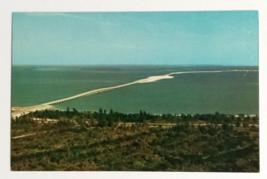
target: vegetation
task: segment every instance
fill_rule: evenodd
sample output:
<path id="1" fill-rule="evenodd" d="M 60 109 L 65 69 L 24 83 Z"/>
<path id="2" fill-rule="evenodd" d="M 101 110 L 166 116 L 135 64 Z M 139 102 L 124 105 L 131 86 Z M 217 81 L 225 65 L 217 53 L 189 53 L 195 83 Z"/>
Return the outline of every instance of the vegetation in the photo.
<path id="1" fill-rule="evenodd" d="M 11 120 L 11 127 L 11 169 L 15 171 L 20 170 L 27 171 L 31 170 L 48 171 L 77 171 L 81 170 L 88 171 L 199 171 L 222 172 L 259 172 L 259 135 L 258 128 L 259 120 L 258 116 L 251 117 L 241 114 L 237 116 L 217 113 L 213 114 L 177 115 L 168 114 L 156 115 L 150 114 L 144 111 L 133 114 L 127 114 L 99 109 L 99 112 L 80 112 L 75 109 L 69 110 L 69 108 L 65 111 L 53 110 L 37 111 Z"/>

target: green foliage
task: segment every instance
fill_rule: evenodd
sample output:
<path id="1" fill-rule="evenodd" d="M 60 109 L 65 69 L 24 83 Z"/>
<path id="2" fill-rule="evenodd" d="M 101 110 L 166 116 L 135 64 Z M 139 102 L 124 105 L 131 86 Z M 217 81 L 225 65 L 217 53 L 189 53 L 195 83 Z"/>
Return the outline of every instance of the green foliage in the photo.
<path id="1" fill-rule="evenodd" d="M 256 125 L 249 128 L 238 128 L 239 132 L 232 124 L 250 124 L 254 120 L 245 122 L 241 118 L 237 118 L 232 115 L 221 114 L 217 112 L 214 114 L 198 114 L 194 115 L 184 114 L 180 116 L 171 114 L 153 115 L 141 110 L 137 113 L 127 114 L 116 112 L 112 110 L 108 111 L 101 109 L 95 112 L 81 112 L 74 109 L 65 111 L 51 110 L 39 111 L 11 120 L 12 137 L 20 134 L 34 132 L 37 134 L 17 139 L 11 139 L 11 166 L 12 170 L 34 170 L 79 171 L 77 170 L 94 171 L 196 171 L 217 172 L 221 171 L 228 172 L 255 172 L 259 171 L 259 148 L 258 129 Z M 57 117 L 55 122 L 51 123 L 42 123 L 32 120 L 38 116 L 42 119 L 53 117 Z M 206 121 L 201 125 L 192 125 L 199 120 Z M 97 121 L 95 125 L 90 125 L 91 121 Z M 160 121 L 158 127 L 152 127 L 150 124 L 156 125 Z M 117 126 L 118 122 L 122 122 L 122 126 Z M 166 126 L 167 122 L 172 122 L 170 126 Z"/>
<path id="2" fill-rule="evenodd" d="M 69 120 L 59 120 L 56 124 L 57 127 L 67 127 L 67 128 L 75 126 L 75 123 L 73 121 Z"/>
<path id="3" fill-rule="evenodd" d="M 249 127 L 249 124 L 247 122 L 243 122 L 243 127 Z"/>

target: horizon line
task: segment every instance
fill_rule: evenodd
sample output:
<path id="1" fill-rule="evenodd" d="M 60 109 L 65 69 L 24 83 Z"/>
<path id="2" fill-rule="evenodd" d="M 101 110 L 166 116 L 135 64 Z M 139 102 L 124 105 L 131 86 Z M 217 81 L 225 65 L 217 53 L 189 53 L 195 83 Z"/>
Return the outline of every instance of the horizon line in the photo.
<path id="1" fill-rule="evenodd" d="M 208 64 L 11 64 L 11 66 L 225 66 L 225 67 L 229 66 L 244 67 L 242 66 L 251 67 L 259 67 L 259 65 L 230 65 Z"/>

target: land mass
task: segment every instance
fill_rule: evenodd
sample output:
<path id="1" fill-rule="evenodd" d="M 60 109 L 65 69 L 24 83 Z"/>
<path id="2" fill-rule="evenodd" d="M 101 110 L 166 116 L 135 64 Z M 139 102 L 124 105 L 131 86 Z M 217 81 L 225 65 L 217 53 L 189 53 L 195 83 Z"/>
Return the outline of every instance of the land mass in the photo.
<path id="1" fill-rule="evenodd" d="M 19 117 L 11 122 L 11 169 L 14 171 L 175 171 L 220 172 L 259 172 L 259 120 L 258 116 L 252 116 L 241 114 L 237 116 L 226 114 L 221 114 L 217 112 L 213 114 L 186 114 L 176 115 L 170 114 L 154 115 L 144 111 L 137 113 L 128 114 L 112 111 L 101 110 L 92 112 L 80 112 L 75 109 L 70 110 L 68 107 L 66 111 L 50 110 L 35 111 Z"/>

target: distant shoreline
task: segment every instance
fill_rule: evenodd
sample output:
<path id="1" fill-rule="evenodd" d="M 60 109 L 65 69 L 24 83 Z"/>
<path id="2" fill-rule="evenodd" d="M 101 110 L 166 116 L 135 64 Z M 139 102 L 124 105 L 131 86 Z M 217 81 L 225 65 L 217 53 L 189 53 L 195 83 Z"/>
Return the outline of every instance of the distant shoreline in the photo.
<path id="1" fill-rule="evenodd" d="M 171 75 L 185 74 L 194 73 L 216 73 L 231 72 L 235 72 L 246 71 L 244 72 L 253 71 L 257 71 L 259 70 L 254 70 L 238 69 L 240 70 L 234 69 L 236 70 L 224 70 L 204 71 L 184 71 L 168 73 L 169 74 L 155 76 L 151 76 L 147 78 L 138 80 L 133 82 L 120 85 L 111 87 L 97 89 L 93 90 L 69 97 L 45 103 L 39 105 L 35 105 L 26 107 L 12 107 L 11 110 L 11 116 L 14 117 L 18 117 L 25 114 L 39 110 L 49 109 L 53 107 L 53 104 L 61 103 L 67 101 L 75 99 L 81 97 L 89 95 L 91 95 L 103 92 L 110 90 L 127 86 L 139 83 L 148 83 L 157 81 L 163 79 L 170 79 L 175 78 Z"/>
<path id="2" fill-rule="evenodd" d="M 12 67 L 20 67 L 18 66 L 24 67 L 22 66 L 33 67 L 99 67 L 130 67 L 130 66 L 134 67 L 138 67 L 142 66 L 147 67 L 230 67 L 239 68 L 248 67 L 259 68 L 259 65 L 218 65 L 216 64 L 212 65 L 192 64 L 176 64 L 172 65 L 162 64 L 157 65 L 145 64 L 94 64 L 86 65 L 82 64 L 74 65 L 62 65 L 64 64 L 58 65 L 40 64 L 41 65 L 27 64 L 12 64 Z"/>

